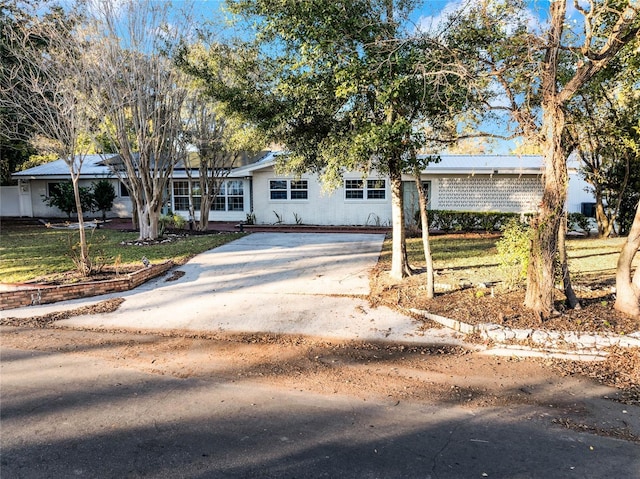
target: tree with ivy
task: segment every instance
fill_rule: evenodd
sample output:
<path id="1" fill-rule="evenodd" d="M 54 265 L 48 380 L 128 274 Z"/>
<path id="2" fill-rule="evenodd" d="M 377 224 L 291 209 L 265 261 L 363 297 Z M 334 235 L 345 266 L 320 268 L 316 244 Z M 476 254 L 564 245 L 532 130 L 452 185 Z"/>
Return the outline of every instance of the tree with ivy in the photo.
<path id="1" fill-rule="evenodd" d="M 567 196 L 568 179 L 565 134 L 567 127 L 567 106 L 573 98 L 616 58 L 624 46 L 637 38 L 640 24 L 638 3 L 633 0 L 591 0 L 587 2 L 575 2 L 572 10 L 568 11 L 566 1 L 551 1 L 547 11 L 539 12 L 540 22 L 532 27 L 532 16 L 522 0 L 488 0 L 467 5 L 451 17 L 451 28 L 445 40 L 446 47 L 457 50 L 457 61 L 450 66 L 468 77 L 469 88 L 492 93 L 486 100 L 488 111 L 505 114 L 512 129 L 512 136 L 522 136 L 532 143 L 540 145 L 544 163 L 542 199 L 531 222 L 532 236 L 525 300 L 525 306 L 537 312 L 542 320 L 554 314 L 555 263 Z"/>

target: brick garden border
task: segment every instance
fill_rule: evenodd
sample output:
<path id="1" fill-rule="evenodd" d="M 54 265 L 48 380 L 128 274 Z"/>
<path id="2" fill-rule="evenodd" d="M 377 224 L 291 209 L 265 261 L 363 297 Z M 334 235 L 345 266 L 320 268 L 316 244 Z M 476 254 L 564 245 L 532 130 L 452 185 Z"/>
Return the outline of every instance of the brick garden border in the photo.
<path id="1" fill-rule="evenodd" d="M 163 263 L 151 265 L 145 268 L 131 273 L 127 273 L 118 278 L 108 280 L 59 285 L 24 285 L 13 290 L 0 292 L 0 310 L 4 310 L 35 305 L 52 303 L 65 300 L 76 299 L 130 290 L 154 278 L 163 274 L 176 264 L 170 260 Z"/>

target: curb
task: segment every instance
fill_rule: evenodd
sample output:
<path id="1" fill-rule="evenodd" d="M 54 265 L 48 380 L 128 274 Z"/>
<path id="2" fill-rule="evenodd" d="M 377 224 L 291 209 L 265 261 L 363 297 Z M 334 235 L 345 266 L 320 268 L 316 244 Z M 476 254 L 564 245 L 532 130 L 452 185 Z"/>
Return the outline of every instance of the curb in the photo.
<path id="1" fill-rule="evenodd" d="M 415 309 L 408 309 L 411 313 L 423 316 L 444 326 L 464 334 L 478 334 L 483 338 L 505 345 L 513 345 L 513 341 L 527 341 L 551 351 L 562 351 L 579 352 L 583 354 L 601 356 L 603 349 L 614 346 L 626 348 L 640 348 L 640 331 L 627 335 L 614 335 L 587 333 L 581 333 L 573 331 L 551 331 L 531 329 L 514 329 L 491 323 L 486 323 L 475 325 L 433 314 L 423 310 Z"/>
<path id="2" fill-rule="evenodd" d="M 61 301 L 93 297 L 101 295 L 128 291 L 137 287 L 144 283 L 165 273 L 176 265 L 171 259 L 162 263 L 151 264 L 131 273 L 125 273 L 118 277 L 111 279 L 99 281 L 93 281 L 56 285 L 50 285 L 33 283 L 16 285 L 16 287 L 9 290 L 0 292 L 0 312 L 18 308 L 55 303 Z"/>

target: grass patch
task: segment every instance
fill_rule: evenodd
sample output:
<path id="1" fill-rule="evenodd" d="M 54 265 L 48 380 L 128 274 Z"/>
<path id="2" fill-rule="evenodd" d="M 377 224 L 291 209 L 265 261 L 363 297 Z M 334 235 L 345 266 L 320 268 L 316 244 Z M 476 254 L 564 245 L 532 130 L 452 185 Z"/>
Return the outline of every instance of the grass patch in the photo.
<path id="1" fill-rule="evenodd" d="M 468 281 L 474 284 L 482 282 L 497 282 L 502 280 L 502 273 L 499 267 L 499 261 L 496 246 L 499 236 L 465 235 L 431 236 L 430 241 L 435 269 L 440 273 L 436 281 L 456 284 L 460 281 Z M 626 239 L 622 238 L 599 239 L 593 238 L 582 238 L 567 240 L 570 270 L 576 281 L 586 284 L 615 276 L 616 265 L 620 251 Z M 424 257 L 421 238 L 407 238 L 407 251 L 410 264 L 414 267 L 420 269 L 424 267 Z M 384 244 L 379 266 L 379 270 L 389 270 L 391 265 L 391 242 L 389 238 Z M 635 264 L 640 263 L 640 258 L 636 258 Z"/>
<path id="2" fill-rule="evenodd" d="M 27 281 L 46 275 L 74 270 L 74 264 L 69 256 L 70 246 L 78 241 L 78 231 L 50 229 L 41 226 L 16 226 L 3 224 L 0 230 L 0 282 L 14 283 Z M 219 246 L 242 236 L 242 233 L 212 234 L 187 236 L 171 243 L 141 246 L 124 245 L 120 243 L 136 240 L 139 234 L 132 232 L 123 232 L 106 229 L 92 231 L 88 229 L 87 236 L 91 256 L 101 256 L 105 265 L 110 266 L 114 265 L 118 256 L 120 264 L 124 267 L 128 265 L 142 265 L 141 260 L 143 256 L 153 263 L 159 263 L 171 259 L 180 264 L 197 254 Z"/>

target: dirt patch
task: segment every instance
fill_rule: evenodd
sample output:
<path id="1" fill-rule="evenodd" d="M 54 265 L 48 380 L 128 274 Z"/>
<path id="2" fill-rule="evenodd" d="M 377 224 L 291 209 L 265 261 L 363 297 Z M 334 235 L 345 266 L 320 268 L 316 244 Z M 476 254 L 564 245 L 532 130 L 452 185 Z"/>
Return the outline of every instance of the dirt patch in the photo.
<path id="1" fill-rule="evenodd" d="M 176 270 L 172 272 L 171 276 L 170 276 L 165 279 L 165 282 L 170 282 L 178 280 L 186 274 L 184 271 L 178 270 Z"/>
<path id="2" fill-rule="evenodd" d="M 117 367 L 133 368 L 151 374 L 172 376 L 178 378 L 211 378 L 229 381 L 264 383 L 274 387 L 325 394 L 348 395 L 365 401 L 384 399 L 392 406 L 403 401 L 458 405 L 469 409 L 520 406 L 528 407 L 532 416 L 543 418 L 560 427 L 576 428 L 589 433 L 616 437 L 631 441 L 639 441 L 639 432 L 614 418 L 597 415 L 591 401 L 606 395 L 613 399 L 619 399 L 619 393 L 610 388 L 603 388 L 575 373 L 559 374 L 555 363 L 545 360 L 492 357 L 458 347 L 424 346 L 366 342 L 324 340 L 320 338 L 266 334 L 242 335 L 207 334 L 203 335 L 177 331 L 155 334 L 118 331 L 83 331 L 70 329 L 9 327 L 1 328 L 3 347 L 25 350 L 52 351 L 103 358 Z"/>
<path id="3" fill-rule="evenodd" d="M 105 266 L 99 270 L 87 276 L 81 274 L 77 271 L 70 271 L 42 276 L 27 282 L 24 284 L 43 285 L 61 285 L 112 280 L 117 279 L 127 274 L 135 272 L 143 268 L 143 265 L 124 265 L 116 269 L 112 266 Z"/>
<path id="4" fill-rule="evenodd" d="M 461 347 L 439 346 L 422 346 L 366 342 L 324 341 L 316 338 L 271 334 L 250 334 L 200 333 L 173 331 L 159 331 L 152 334 L 121 332 L 130 335 L 132 343 L 138 347 L 139 338 L 170 338 L 157 341 L 158 346 L 144 346 L 148 353 L 171 354 L 171 348 L 200 341 L 207 345 L 235 344 L 261 346 L 244 355 L 238 347 L 239 358 L 244 358 L 252 367 L 236 372 L 238 376 L 282 378 L 288 377 L 304 383 L 306 388 L 321 391 L 330 390 L 323 373 L 340 365 L 340 372 L 332 373 L 331 388 L 336 392 L 355 394 L 360 390 L 368 390 L 372 376 L 384 376 L 384 380 L 374 381 L 375 389 L 386 391 L 380 394 L 405 398 L 415 397 L 423 399 L 430 394 L 442 395 L 446 391 L 448 399 L 490 405 L 507 400 L 520 402 L 525 397 L 519 392 L 509 395 L 496 392 L 510 381 L 531 377 L 532 371 L 523 371 L 523 364 L 534 364 L 555 370 L 562 377 L 585 376 L 619 390 L 612 398 L 623 403 L 640 405 L 640 349 L 611 348 L 606 360 L 586 362 L 561 360 L 550 358 L 524 361 L 516 358 L 489 360 Z M 115 310 L 124 302 L 124 298 L 114 298 L 89 306 L 27 318 L 0 318 L 1 327 L 65 329 L 57 327 L 53 322 L 78 315 L 107 313 Z M 494 392 L 486 394 L 486 377 L 492 377 L 496 371 L 486 370 L 487 364 L 518 364 L 517 368 L 502 371 L 501 382 Z M 399 366 L 420 369 L 427 357 L 430 365 L 439 357 L 439 371 L 428 373 L 401 373 Z M 198 375 L 197 368 L 202 368 L 203 364 L 193 365 L 189 360 L 187 370 L 180 368 L 169 373 L 180 376 Z M 119 332 L 88 331 L 79 329 L 72 334 L 80 335 L 79 345 L 84 341 L 82 334 L 108 337 Z M 444 379 L 444 370 L 448 376 L 445 383 L 450 386 L 449 378 L 461 378 L 459 383 L 448 389 L 438 386 Z M 482 380 L 469 380 L 475 374 L 486 375 Z M 390 369 L 380 369 L 377 365 L 393 363 Z M 151 371 L 156 371 L 158 364 L 153 359 Z M 336 388 L 335 377 L 341 377 L 340 387 Z M 38 342 L 28 348 L 47 347 Z M 347 372 L 353 370 L 359 373 L 353 377 Z M 467 358 L 472 356 L 477 358 L 471 364 Z M 31 340 L 19 344 L 22 349 Z M 389 382 L 391 377 L 399 380 Z"/>
<path id="5" fill-rule="evenodd" d="M 432 299 L 426 299 L 424 292 L 425 276 L 419 274 L 406 278 L 401 282 L 390 280 L 386 271 L 379 267 L 372 272 L 370 300 L 372 304 L 404 309 L 414 308 L 474 325 L 485 323 L 495 323 L 515 329 L 535 329 L 555 331 L 574 331 L 589 333 L 627 334 L 640 331 L 640 319 L 621 314 L 613 308 L 615 296 L 611 288 L 615 283 L 614 277 L 600 277 L 597 282 L 573 283 L 581 303 L 581 309 L 567 308 L 564 293 L 556 291 L 555 306 L 559 314 L 541 323 L 536 314 L 524 307 L 524 291 L 506 291 L 491 285 L 463 288 L 439 293 Z M 568 361 L 552 359 L 545 360 L 547 365 L 565 376 L 583 375 L 620 390 L 618 400 L 630 404 L 640 404 L 640 350 L 636 348 L 609 348 L 607 357 L 604 361 L 592 362 Z M 442 327 L 435 322 L 422 318 L 426 327 Z M 467 339 L 484 342 L 476 337 Z"/>
<path id="6" fill-rule="evenodd" d="M 426 280 L 423 273 L 406 278 L 400 282 L 389 279 L 388 273 L 379 267 L 371 273 L 371 300 L 373 304 L 382 304 L 395 307 L 420 309 L 438 315 L 475 325 L 485 323 L 497 323 L 511 328 L 528 329 L 533 328 L 560 331 L 570 331 L 625 334 L 640 331 L 640 319 L 627 316 L 614 309 L 615 295 L 612 291 L 612 287 L 615 283 L 614 278 L 602 278 L 596 283 L 587 283 L 573 282 L 581 304 L 581 309 L 569 309 L 566 304 L 566 298 L 560 289 L 555 292 L 555 307 L 559 314 L 542 322 L 534 312 L 524 307 L 524 290 L 507 291 L 498 286 L 488 285 L 458 288 L 436 293 L 434 299 L 427 299 L 424 293 Z"/>
<path id="7" fill-rule="evenodd" d="M 118 309 L 120 305 L 124 302 L 124 298 L 112 298 L 95 304 L 74 309 L 51 313 L 44 315 L 25 318 L 17 318 L 9 316 L 0 318 L 0 326 L 13 326 L 35 328 L 43 328 L 50 327 L 54 322 L 70 318 L 76 316 L 88 314 L 97 314 L 113 312 Z"/>

